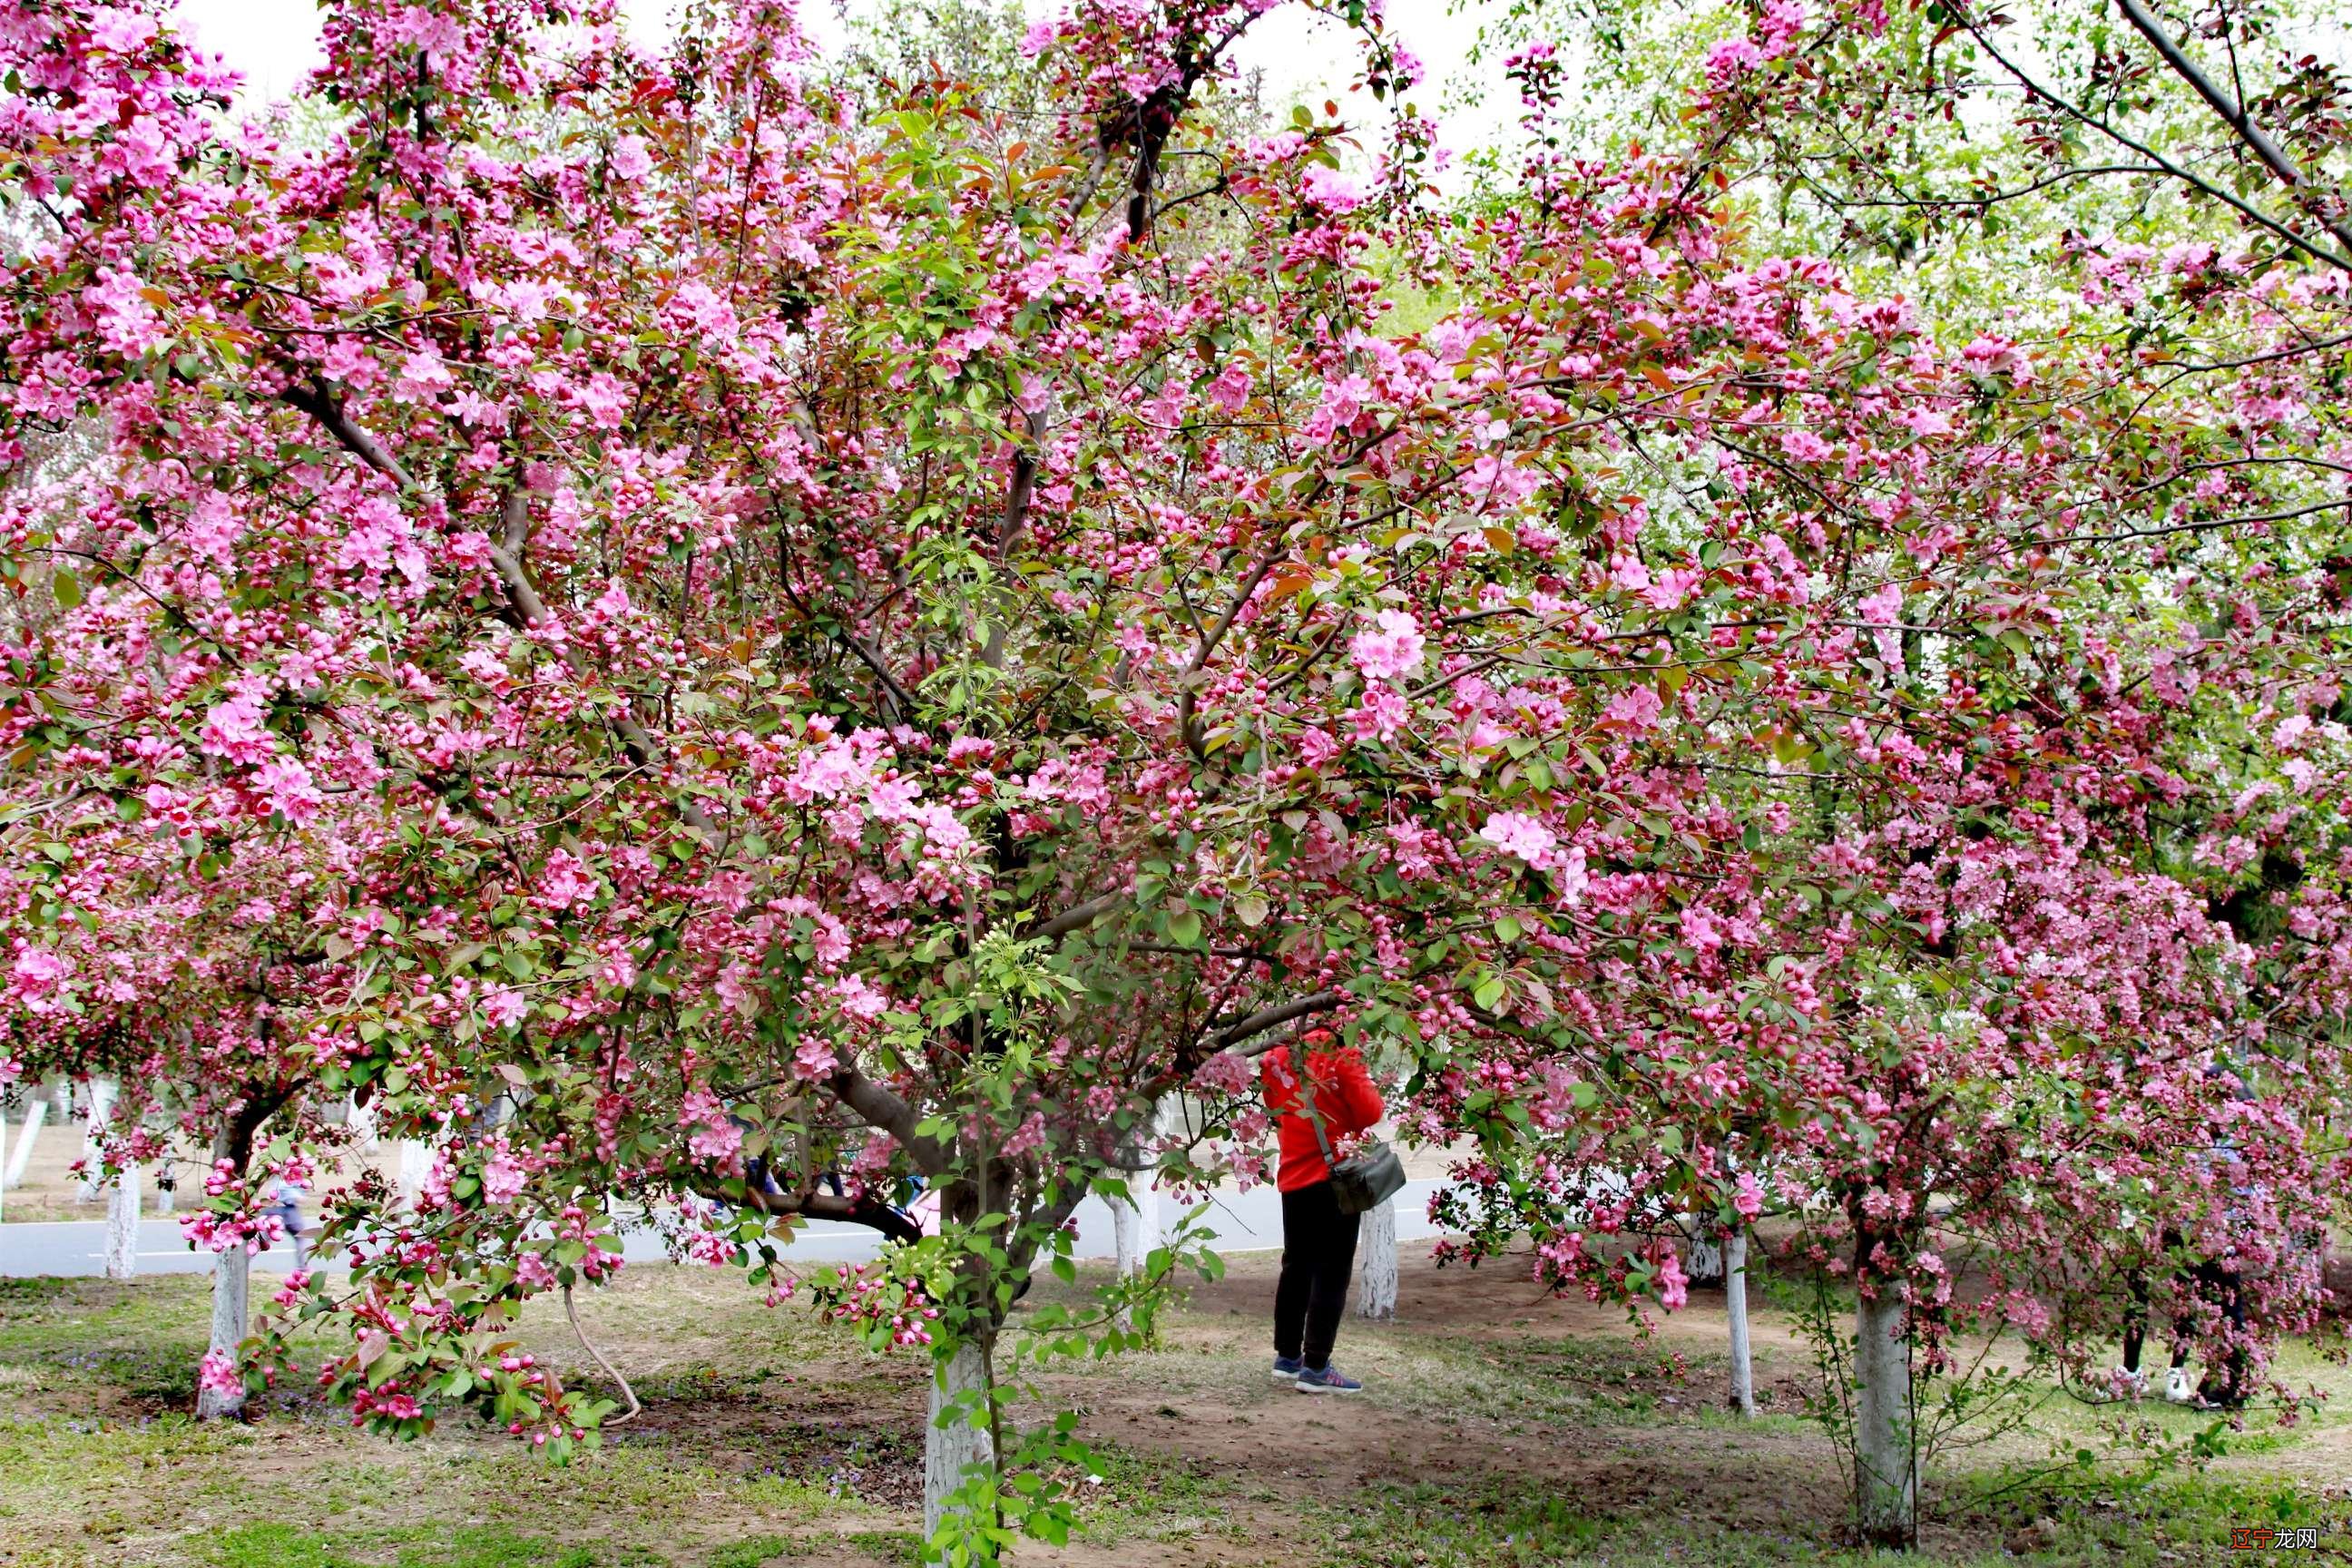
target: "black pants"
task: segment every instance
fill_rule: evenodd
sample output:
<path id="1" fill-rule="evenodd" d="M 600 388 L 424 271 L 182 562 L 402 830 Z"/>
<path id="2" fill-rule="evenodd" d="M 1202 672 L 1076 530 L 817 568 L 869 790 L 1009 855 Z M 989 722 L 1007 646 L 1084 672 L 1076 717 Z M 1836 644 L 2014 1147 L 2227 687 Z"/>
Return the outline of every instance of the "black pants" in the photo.
<path id="1" fill-rule="evenodd" d="M 1275 1352 L 1279 1358 L 1303 1357 L 1306 1366 L 1318 1370 L 1328 1365 L 1347 1301 L 1361 1216 L 1339 1212 L 1330 1181 L 1327 1181 L 1283 1194 L 1284 1249 L 1275 1306 Z"/>
<path id="2" fill-rule="evenodd" d="M 2238 1274 L 2219 1260 L 2206 1259 L 2180 1271 L 2179 1278 L 2190 1280 L 2199 1298 L 2218 1303 L 2232 1333 L 2216 1374 L 2207 1380 L 2210 1391 L 2200 1390 L 2212 1402 L 2235 1407 L 2245 1400 L 2246 1354 L 2239 1339 L 2246 1329 L 2247 1314 L 2243 1291 Z M 2153 1314 L 2150 1284 L 2145 1272 L 2134 1271 L 2126 1278 L 2130 1300 L 2124 1331 L 2124 1370 L 2137 1373 L 2149 1319 Z M 2186 1364 L 2200 1319 L 2193 1312 L 2176 1319 L 2170 1366 L 2177 1369 Z"/>

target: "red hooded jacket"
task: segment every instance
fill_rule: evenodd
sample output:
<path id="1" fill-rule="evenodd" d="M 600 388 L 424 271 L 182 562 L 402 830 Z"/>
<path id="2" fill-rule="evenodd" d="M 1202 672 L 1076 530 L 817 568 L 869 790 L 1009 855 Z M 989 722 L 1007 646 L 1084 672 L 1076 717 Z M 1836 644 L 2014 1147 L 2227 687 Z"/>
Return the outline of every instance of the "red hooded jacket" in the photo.
<path id="1" fill-rule="evenodd" d="M 1308 1068 L 1314 1088 L 1314 1108 L 1322 1120 L 1324 1136 L 1336 1143 L 1341 1136 L 1360 1132 L 1375 1125 L 1385 1112 L 1381 1097 L 1370 1080 L 1361 1054 L 1352 1047 L 1328 1047 L 1329 1035 L 1319 1031 L 1309 1037 Z M 1260 1068 L 1266 1107 L 1276 1115 L 1280 1156 L 1276 1185 L 1284 1194 L 1329 1180 L 1330 1173 L 1293 1073 L 1290 1048 L 1286 1046 L 1270 1050 L 1262 1059 Z"/>

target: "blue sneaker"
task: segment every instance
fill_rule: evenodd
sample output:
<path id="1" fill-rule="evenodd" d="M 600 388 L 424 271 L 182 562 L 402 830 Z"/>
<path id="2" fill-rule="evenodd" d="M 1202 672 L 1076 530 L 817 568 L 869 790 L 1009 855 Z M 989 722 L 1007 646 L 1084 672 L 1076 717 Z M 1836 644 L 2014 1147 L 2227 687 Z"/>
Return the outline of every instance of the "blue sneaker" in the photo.
<path id="1" fill-rule="evenodd" d="M 1343 1374 L 1334 1366 L 1328 1365 L 1321 1369 L 1305 1368 L 1297 1378 L 1296 1386 L 1299 1392 L 1312 1394 L 1354 1394 L 1362 1392 L 1364 1384 Z"/>
<path id="2" fill-rule="evenodd" d="M 1304 1369 L 1303 1358 L 1279 1356 L 1275 1359 L 1272 1368 L 1272 1375 L 1276 1381 L 1295 1382 Z"/>

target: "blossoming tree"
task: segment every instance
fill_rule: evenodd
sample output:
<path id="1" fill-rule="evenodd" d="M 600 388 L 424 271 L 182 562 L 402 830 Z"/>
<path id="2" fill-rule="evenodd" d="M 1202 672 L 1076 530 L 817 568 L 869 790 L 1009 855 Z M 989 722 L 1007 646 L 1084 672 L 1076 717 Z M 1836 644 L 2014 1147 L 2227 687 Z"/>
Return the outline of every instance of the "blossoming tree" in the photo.
<path id="1" fill-rule="evenodd" d="M 25 89 L 0 127 L 0 173 L 46 225 L 9 273 L 2 460 L 25 470 L 33 432 L 79 422 L 105 431 L 103 460 L 6 491 L 11 571 L 59 611 L 10 652 L 105 699 L 159 651 L 169 675 L 127 723 L 90 696 L 11 710 L 26 798 L 187 803 L 204 834 L 258 821 L 344 885 L 301 900 L 299 952 L 315 960 L 298 1051 L 328 1091 L 367 1095 L 384 1131 L 439 1145 L 415 1205 L 365 1184 L 338 1198 L 329 1235 L 356 1282 L 289 1291 L 283 1321 L 344 1320 L 356 1332 L 320 1378 L 380 1430 L 414 1434 L 464 1404 L 560 1455 L 613 1407 L 509 1351 L 519 1303 L 610 1277 L 615 1199 L 674 1215 L 684 1248 L 780 1294 L 796 1284 L 776 1243 L 802 1215 L 862 1222 L 899 1241 L 878 1268 L 813 1282 L 832 1312 L 937 1358 L 926 1516 L 938 1551 L 992 1552 L 1008 1527 L 1057 1528 L 1003 1485 L 999 1361 L 1141 1333 L 1184 1237 L 1098 1303 L 1008 1332 L 1008 1308 L 1089 1189 L 1116 1194 L 1139 1134 L 1174 1177 L 1253 1162 L 1247 1054 L 1308 1017 L 1405 1050 L 1428 1129 L 1568 1139 L 1510 1192 L 1558 1274 L 1674 1294 L 1671 1244 L 1602 1259 L 1549 1220 L 1570 1162 L 1633 1170 L 1631 1203 L 1731 1214 L 1784 1147 L 1849 1180 L 1853 1215 L 1918 1197 L 1855 1152 L 1926 1103 L 1891 1100 L 1856 1061 L 1918 1089 L 1946 1056 L 1986 1083 L 2011 1059 L 1987 1031 L 1935 1030 L 1864 995 L 1872 955 L 1942 941 L 1912 859 L 1997 774 L 2012 815 L 2050 793 L 2027 735 L 1914 637 L 2023 668 L 2055 639 L 2084 466 L 2016 440 L 2035 362 L 2006 340 L 1949 345 L 1820 263 L 1749 265 L 1698 163 L 1540 164 L 1513 204 L 1456 223 L 1415 201 L 1429 128 L 1398 98 L 1413 67 L 1367 23 L 1361 127 L 1329 113 L 1244 139 L 1206 116 L 1253 5 L 1080 5 L 1030 37 L 1051 119 L 1013 121 L 953 81 L 920 81 L 881 108 L 827 87 L 782 5 L 709 6 L 660 54 L 626 41 L 606 4 L 501 0 L 330 7 L 318 150 L 214 113 L 223 83 L 140 5 L 14 10 L 0 47 Z M 20 917 L 18 1007 L 73 986 L 60 924 Z M 1856 1241 L 1866 1280 L 1910 1280 L 1924 1267 L 1918 1229 Z M 918 1177 L 940 1194 L 940 1233 L 919 1237 L 899 1210 Z M 1206 1121 L 1153 1138 L 1154 1109 L 1180 1089 Z M 1405 331 L 1395 306 L 1413 283 L 1449 301 Z M 1336 153 L 1378 129 L 1371 178 L 1343 175 Z M 1938 746 L 2008 748 L 1955 770 Z M 1866 781 L 1861 815 L 1820 792 Z M 285 1346 L 249 1345 L 248 1384 Z"/>

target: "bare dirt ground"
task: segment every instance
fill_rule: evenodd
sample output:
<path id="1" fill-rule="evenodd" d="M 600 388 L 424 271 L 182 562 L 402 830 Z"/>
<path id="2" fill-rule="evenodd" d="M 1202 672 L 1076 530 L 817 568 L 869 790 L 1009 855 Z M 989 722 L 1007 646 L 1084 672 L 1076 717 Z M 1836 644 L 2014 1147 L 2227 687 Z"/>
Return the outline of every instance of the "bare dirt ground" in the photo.
<path id="1" fill-rule="evenodd" d="M 33 1568 L 752 1568 L 784 1561 L 859 1568 L 905 1564 L 919 1524 L 926 1363 L 868 1354 L 799 1305 L 765 1309 L 736 1275 L 703 1269 L 633 1265 L 615 1288 L 582 1298 L 586 1331 L 634 1383 L 645 1409 L 601 1455 L 551 1470 L 467 1418 L 406 1447 L 363 1436 L 295 1389 L 250 1427 L 196 1428 L 182 1420 L 205 1322 L 204 1280 L 11 1282 L 0 1293 L 0 1565 Z M 1080 1531 L 1066 1547 L 1022 1544 L 1016 1561 L 1085 1568 L 1513 1568 L 1589 1557 L 1625 1567 L 1817 1562 L 1839 1553 L 1847 1500 L 1833 1446 L 1801 1410 L 1817 1374 L 1791 1320 L 1760 1307 L 1755 1330 L 1763 1419 L 1740 1423 L 1720 1410 L 1726 1359 L 1721 1295 L 1703 1291 L 1642 1336 L 1621 1311 L 1543 1297 L 1519 1258 L 1443 1269 L 1408 1245 L 1395 1324 L 1347 1321 L 1337 1360 L 1370 1387 L 1351 1400 L 1307 1397 L 1266 1376 L 1275 1258 L 1244 1254 L 1165 1318 L 1157 1348 L 1100 1362 L 1055 1361 L 1009 1373 L 1034 1388 L 1014 1420 L 1076 1408 L 1100 1474 L 1078 1478 Z M 2053 1501 L 1957 1506 L 1962 1482 L 2047 1448 L 2015 1440 L 1931 1481 L 1923 1548 L 1938 1563 L 1990 1564 L 2021 1549 L 2045 1563 L 2226 1562 L 2227 1526 L 2297 1500 L 2352 1494 L 2352 1427 L 2327 1408 L 2290 1432 L 2252 1431 L 2205 1471 L 2197 1518 L 2176 1495 L 2084 1485 Z M 528 1344 L 578 1382 L 604 1381 L 552 1306 L 525 1322 Z M 1035 1306 L 1077 1294 L 1046 1280 L 1015 1318 L 1002 1363 L 1010 1364 Z M 2184 1443 L 2208 1418 L 2151 1407 L 2137 1414 Z M 2065 1441 L 2096 1443 L 2095 1413 L 2072 1419 Z M 2352 1379 L 2314 1360 L 2304 1371 L 2352 1391 Z"/>

